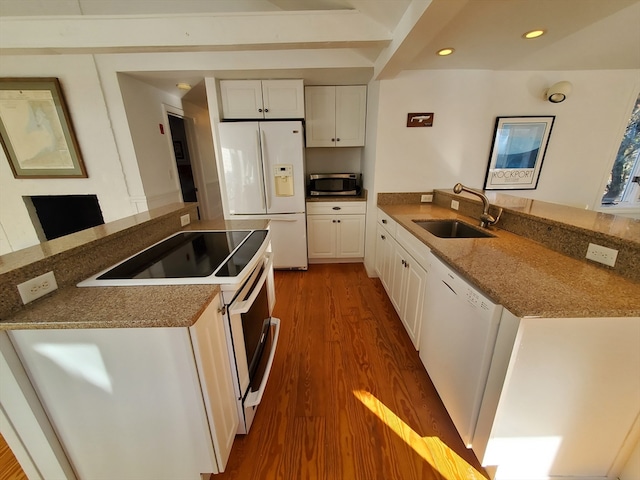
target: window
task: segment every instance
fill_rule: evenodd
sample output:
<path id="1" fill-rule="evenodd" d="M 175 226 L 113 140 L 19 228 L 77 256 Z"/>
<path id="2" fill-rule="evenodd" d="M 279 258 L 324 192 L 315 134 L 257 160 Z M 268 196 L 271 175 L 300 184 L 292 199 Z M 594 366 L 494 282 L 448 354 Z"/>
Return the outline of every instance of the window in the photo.
<path id="1" fill-rule="evenodd" d="M 601 203 L 605 206 L 625 204 L 629 206 L 639 205 L 640 201 L 640 95 L 639 95 L 632 113 L 614 163 Z"/>

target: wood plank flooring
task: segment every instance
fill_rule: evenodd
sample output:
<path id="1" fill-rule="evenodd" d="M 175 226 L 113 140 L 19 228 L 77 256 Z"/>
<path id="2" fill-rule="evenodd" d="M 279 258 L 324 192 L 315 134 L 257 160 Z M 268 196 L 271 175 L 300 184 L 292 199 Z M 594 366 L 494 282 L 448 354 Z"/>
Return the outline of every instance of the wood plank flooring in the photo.
<path id="1" fill-rule="evenodd" d="M 249 435 L 237 437 L 225 472 L 211 479 L 262 479 L 387 480 L 436 479 L 440 480 L 481 479 L 486 475 L 471 451 L 465 448 L 443 406 L 379 280 L 368 278 L 362 264 L 325 264 L 311 266 L 307 272 L 276 271 L 277 302 L 274 315 L 282 320 L 280 340 L 268 386 Z"/>
<path id="2" fill-rule="evenodd" d="M 27 480 L 27 477 L 20 466 L 11 450 L 2 435 L 0 435 L 0 480 Z"/>

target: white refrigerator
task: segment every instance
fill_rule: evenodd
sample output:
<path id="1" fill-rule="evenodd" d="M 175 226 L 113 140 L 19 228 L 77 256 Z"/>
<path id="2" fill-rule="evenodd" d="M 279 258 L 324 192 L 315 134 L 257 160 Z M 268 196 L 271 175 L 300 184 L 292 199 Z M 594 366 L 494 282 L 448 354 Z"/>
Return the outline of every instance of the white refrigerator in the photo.
<path id="1" fill-rule="evenodd" d="M 219 165 L 223 184 L 223 193 L 226 203 L 225 215 L 228 220 L 269 218 L 274 258 L 274 268 L 289 269 L 307 269 L 307 252 L 304 179 L 304 150 L 302 121 L 278 121 L 274 122 L 222 122 L 218 127 L 222 158 Z"/>

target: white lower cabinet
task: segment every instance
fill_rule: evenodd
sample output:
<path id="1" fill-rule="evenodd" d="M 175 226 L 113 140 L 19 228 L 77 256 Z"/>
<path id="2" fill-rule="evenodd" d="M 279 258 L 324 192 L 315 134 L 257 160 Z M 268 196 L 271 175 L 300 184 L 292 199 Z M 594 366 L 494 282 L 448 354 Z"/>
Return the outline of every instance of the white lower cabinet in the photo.
<path id="1" fill-rule="evenodd" d="M 632 449 L 640 437 L 640 317 L 610 318 L 519 318 L 504 309 L 473 443 L 473 451 L 484 466 L 497 465 L 495 479 L 617 479 Z"/>
<path id="2" fill-rule="evenodd" d="M 125 478 L 129 480 L 170 479 L 201 480 L 201 474 L 217 473 L 224 470 L 237 429 L 238 420 L 224 333 L 223 319 L 218 312 L 220 296 L 216 297 L 191 328 L 64 329 L 60 330 L 17 330 L 9 332 L 10 338 L 78 477 L 91 480 Z"/>
<path id="3" fill-rule="evenodd" d="M 365 220 L 366 204 L 362 202 L 308 202 L 307 207 L 307 231 L 309 259 L 361 259 L 364 255 Z"/>
<path id="4" fill-rule="evenodd" d="M 375 263 L 377 272 L 415 348 L 419 349 L 420 329 L 422 324 L 427 278 L 427 270 L 411 255 L 407 251 L 405 244 L 401 244 L 394 238 L 392 231 L 402 242 L 402 237 L 398 234 L 402 229 L 396 226 L 394 222 L 388 218 L 379 216 L 379 222 L 377 228 L 376 255 Z M 425 255 L 430 251 L 426 245 L 422 245 Z M 383 224 L 382 220 L 386 220 Z"/>

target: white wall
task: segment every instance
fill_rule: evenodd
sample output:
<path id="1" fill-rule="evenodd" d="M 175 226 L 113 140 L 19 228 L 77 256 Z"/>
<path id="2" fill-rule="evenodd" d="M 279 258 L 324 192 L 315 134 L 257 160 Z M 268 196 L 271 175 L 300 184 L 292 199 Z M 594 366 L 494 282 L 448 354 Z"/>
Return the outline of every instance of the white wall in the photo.
<path id="1" fill-rule="evenodd" d="M 369 82 L 367 90 L 367 106 L 366 129 L 364 156 L 362 168 L 363 178 L 363 188 L 367 189 L 368 193 L 367 200 L 367 206 L 364 265 L 369 276 L 376 276 L 374 263 L 375 257 L 376 233 L 377 212 L 376 177 L 377 138 L 379 125 L 382 120 L 379 116 L 379 106 L 380 82 L 376 81 Z"/>
<path id="2" fill-rule="evenodd" d="M 219 180 L 217 171 L 212 129 L 208 110 L 206 109 L 206 105 L 197 105 L 187 102 L 183 102 L 184 114 L 193 120 L 194 135 L 196 138 L 197 150 L 192 161 L 192 166 L 195 174 L 200 176 L 205 193 L 199 200 L 202 204 L 200 205 L 201 213 L 205 219 L 217 219 L 223 217 L 223 212 Z"/>
<path id="3" fill-rule="evenodd" d="M 166 122 L 166 115 L 163 105 L 167 105 L 181 109 L 182 105 L 181 99 L 171 95 L 127 75 L 119 74 L 118 78 L 129 129 L 133 143 L 138 166 L 148 207 L 153 208 L 174 202 L 182 201 L 179 182 L 176 171 L 175 161 L 171 153 L 172 146 L 169 126 Z M 163 134 L 159 129 L 163 125 Z"/>
<path id="4" fill-rule="evenodd" d="M 620 480 L 636 480 L 640 479 L 640 442 L 636 444 L 636 445 L 631 454 L 631 456 L 625 465 L 620 475 Z"/>
<path id="5" fill-rule="evenodd" d="M 445 71 L 409 71 L 401 73 L 396 79 L 380 81 L 379 118 L 376 160 L 376 192 L 417 191 L 451 187 L 458 182 L 474 187 L 482 188 L 497 116 L 556 115 L 537 190 L 509 191 L 516 195 L 585 208 L 594 208 L 604 180 L 610 169 L 640 86 L 640 72 L 636 70 L 547 72 L 509 72 L 449 70 Z M 567 80 L 573 83 L 573 93 L 563 104 L 552 104 L 542 100 L 544 89 L 559 80 Z M 434 112 L 434 126 L 430 128 L 406 128 L 406 117 L 408 112 Z"/>
<path id="6" fill-rule="evenodd" d="M 39 243 L 38 239 L 22 199 L 22 195 L 93 194 L 97 195 L 106 222 L 136 213 L 129 200 L 129 195 L 109 117 L 103 97 L 99 77 L 91 55 L 62 55 L 58 56 L 3 56 L 0 62 L 0 77 L 58 77 L 60 81 L 88 175 L 87 179 L 14 179 L 3 151 L 0 148 L 0 225 L 7 236 L 0 236 L 0 255 L 5 253 Z"/>

